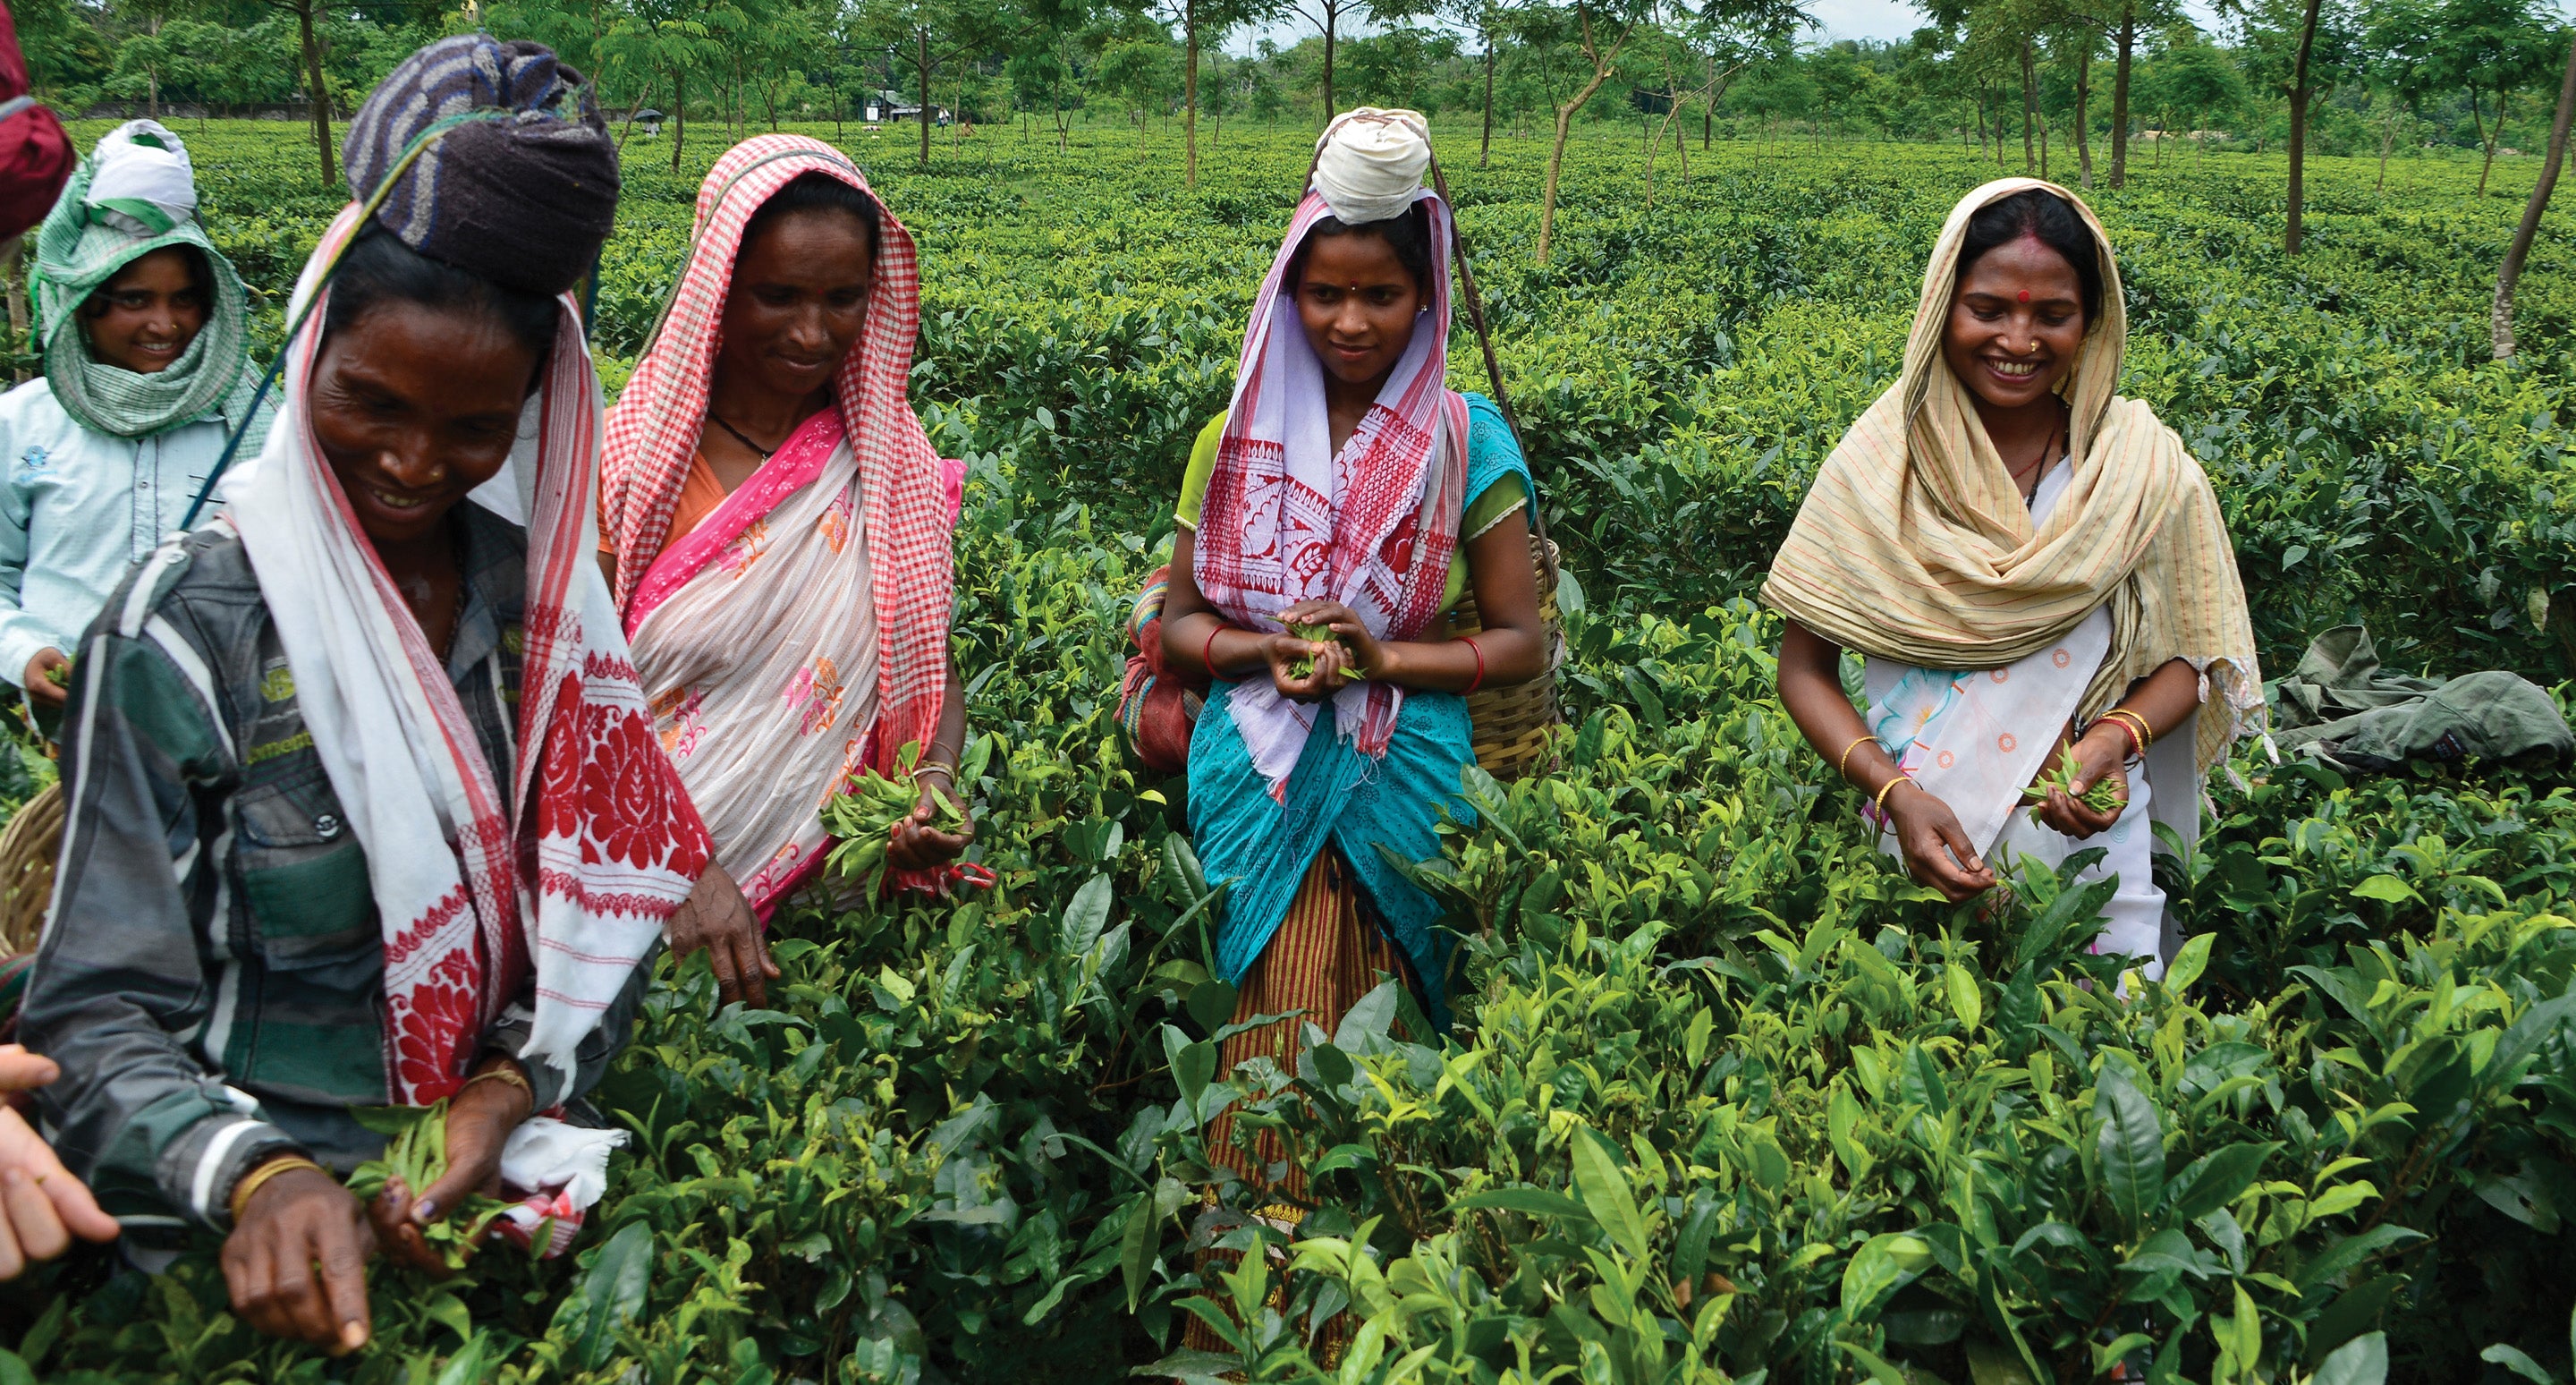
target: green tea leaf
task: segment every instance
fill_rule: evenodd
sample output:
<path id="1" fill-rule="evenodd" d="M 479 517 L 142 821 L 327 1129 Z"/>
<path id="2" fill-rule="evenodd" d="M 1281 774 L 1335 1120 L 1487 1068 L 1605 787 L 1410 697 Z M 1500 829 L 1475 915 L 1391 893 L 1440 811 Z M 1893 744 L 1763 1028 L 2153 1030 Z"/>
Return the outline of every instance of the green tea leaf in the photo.
<path id="1" fill-rule="evenodd" d="M 1622 1165 L 1608 1143 L 1587 1127 L 1578 1127 L 1570 1143 L 1576 1184 L 1583 1206 L 1632 1260 L 1644 1261 L 1648 1253 L 1646 1234 Z"/>
<path id="2" fill-rule="evenodd" d="M 572 1354 L 588 1371 L 605 1367 L 615 1344 L 617 1330 L 629 1324 L 643 1305 L 652 1264 L 653 1233 L 645 1223 L 638 1221 L 623 1225 L 600 1249 L 578 1286 L 584 1307 Z"/>
<path id="3" fill-rule="evenodd" d="M 2142 1229 L 2163 1197 L 2165 1172 L 2161 1125 L 2151 1101 L 2132 1084 L 2126 1070 L 2119 1064 L 2104 1062 L 2096 1088 L 2094 1115 L 2098 1123 L 2097 1144 L 2103 1178 L 2111 1201 L 2133 1233 Z"/>

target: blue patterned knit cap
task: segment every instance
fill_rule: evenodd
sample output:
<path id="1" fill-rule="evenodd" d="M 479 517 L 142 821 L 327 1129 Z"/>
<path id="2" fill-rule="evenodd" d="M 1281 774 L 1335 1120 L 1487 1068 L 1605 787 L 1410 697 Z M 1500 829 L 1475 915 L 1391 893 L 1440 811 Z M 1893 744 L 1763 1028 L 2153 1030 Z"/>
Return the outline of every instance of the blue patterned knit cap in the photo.
<path id="1" fill-rule="evenodd" d="M 375 87 L 349 127 L 342 151 L 352 192 L 362 203 L 376 192 L 410 141 L 442 118 L 483 110 L 506 112 L 506 116 L 465 121 L 433 141 L 399 175 L 374 219 L 415 251 L 510 288 L 545 294 L 562 293 L 583 278 L 611 230 L 620 183 L 617 153 L 586 80 L 541 44 L 473 34 L 442 39 L 413 52 Z"/>

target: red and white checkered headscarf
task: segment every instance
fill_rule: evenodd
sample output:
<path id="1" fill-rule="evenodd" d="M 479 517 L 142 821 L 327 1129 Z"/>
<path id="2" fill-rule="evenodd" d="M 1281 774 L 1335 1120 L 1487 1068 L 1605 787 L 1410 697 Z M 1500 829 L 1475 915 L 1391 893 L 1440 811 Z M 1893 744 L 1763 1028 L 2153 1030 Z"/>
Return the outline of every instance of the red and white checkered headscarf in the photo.
<path id="1" fill-rule="evenodd" d="M 862 331 L 835 378 L 835 394 L 857 462 L 875 592 L 880 651 L 880 716 L 873 767 L 889 773 L 906 743 L 930 744 L 938 724 L 946 682 L 953 573 L 953 519 L 937 456 L 908 402 L 907 385 L 919 328 L 919 278 L 915 244 L 849 159 L 820 140 L 776 133 L 747 139 L 720 158 L 700 187 L 691 250 L 664 320 L 607 420 L 600 522 L 617 547 L 616 599 L 623 613 L 663 545 L 704 424 L 726 300 L 746 224 L 759 208 L 797 177 L 817 172 L 849 184 L 877 204 L 876 271 Z"/>

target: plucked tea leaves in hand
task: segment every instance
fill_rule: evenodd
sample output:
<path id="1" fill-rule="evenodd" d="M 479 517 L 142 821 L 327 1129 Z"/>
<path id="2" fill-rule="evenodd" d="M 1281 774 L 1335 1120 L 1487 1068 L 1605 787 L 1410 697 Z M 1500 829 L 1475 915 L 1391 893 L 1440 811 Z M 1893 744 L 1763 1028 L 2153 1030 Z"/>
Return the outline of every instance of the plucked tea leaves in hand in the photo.
<path id="1" fill-rule="evenodd" d="M 1329 627 L 1320 625 L 1288 624 L 1285 629 L 1292 637 L 1314 643 L 1332 642 L 1339 639 Z M 1365 681 L 1366 675 L 1356 666 L 1356 656 L 1346 641 L 1343 645 L 1346 657 L 1342 676 L 1348 680 Z M 1299 679 L 1312 677 L 1315 667 L 1314 656 L 1308 655 L 1290 663 L 1290 674 Z"/>
<path id="2" fill-rule="evenodd" d="M 361 1163 L 348 1178 L 347 1188 L 363 1201 L 372 1202 L 397 1178 L 415 1199 L 449 1172 L 445 1140 L 449 1102 L 443 1099 L 426 1107 L 356 1108 L 357 1119 L 370 1130 L 389 1136 L 382 1158 Z M 451 1268 L 462 1268 L 476 1244 L 509 1204 L 470 1191 L 422 1230 L 423 1237 Z"/>

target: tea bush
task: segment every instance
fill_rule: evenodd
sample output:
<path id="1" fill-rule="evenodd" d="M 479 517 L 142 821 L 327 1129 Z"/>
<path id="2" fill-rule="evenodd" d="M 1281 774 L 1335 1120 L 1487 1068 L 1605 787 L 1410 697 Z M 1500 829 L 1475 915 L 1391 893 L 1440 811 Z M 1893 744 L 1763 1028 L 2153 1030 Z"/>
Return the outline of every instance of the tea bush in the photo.
<path id="1" fill-rule="evenodd" d="M 1724 148 L 1643 200 L 1633 151 L 1613 135 L 1577 149 L 1554 263 L 1531 265 L 1539 153 L 1507 140 L 1492 169 L 1450 168 L 1514 397 L 1576 583 L 1560 767 L 1517 785 L 1470 784 L 1483 816 L 1417 869 L 1460 937 L 1456 1028 L 1438 1044 L 1391 989 L 1322 1034 L 1296 1070 L 1213 1075 L 1234 992 L 1208 975 L 1220 899 L 1182 836 L 1184 785 L 1142 773 L 1113 732 L 1124 608 L 1164 551 L 1186 440 L 1226 395 L 1243 313 L 1283 221 L 1306 136 L 1234 135 L 1188 193 L 1118 138 L 1067 157 L 993 133 L 917 173 L 898 148 L 858 150 L 924 248 L 926 322 L 915 395 L 942 448 L 970 460 L 957 633 L 976 737 L 966 775 L 995 889 L 960 903 L 872 908 L 803 901 L 783 919 L 772 1009 L 718 1005 L 705 967 L 662 965 L 643 1026 L 597 1101 L 636 1134 L 572 1260 L 537 1265 L 497 1252 L 445 1283 L 376 1270 L 377 1341 L 343 1362 L 260 1340 L 231 1316 L 208 1256 L 147 1279 L 85 1252 L 0 1295 L 0 1321 L 36 1378 L 416 1382 L 1107 1380 L 1147 1365 L 1179 1378 L 1368 1381 L 2331 1381 L 2568 1378 L 2576 1264 L 2576 789 L 2566 772 L 2483 767 L 2355 780 L 2246 749 L 2214 784 L 2210 831 L 2165 882 L 2193 939 L 2162 984 L 2124 981 L 2085 948 L 2102 893 L 2031 873 L 1989 915 L 1946 907 L 1884 864 L 1770 692 L 1778 623 L 1745 599 L 1824 451 L 1893 374 L 1929 238 L 1958 192 L 1992 172 L 1951 150 L 1849 145 L 1778 161 Z M 2312 166 L 2310 254 L 2286 263 L 2270 247 L 2277 162 L 2222 156 L 2095 199 L 2124 253 L 2135 330 L 2130 379 L 2207 462 L 2229 513 L 2267 658 L 2285 667 L 2315 626 L 2366 617 L 2393 663 L 2576 676 L 2576 481 L 2561 420 L 2576 307 L 2564 240 L 2544 236 L 2524 288 L 2522 361 L 2483 361 L 2484 280 L 2517 206 L 2432 175 L 2375 200 L 2359 167 Z M 289 133 L 220 124 L 191 137 L 217 233 L 274 306 L 335 199 L 315 188 Z M 613 385 L 649 334 L 711 146 L 676 179 L 640 145 L 598 297 L 597 338 Z M 1320 1207 L 1294 1245 L 1203 1213 L 1204 1119 L 1237 1099 L 1313 1172 Z M 1203 1293 L 1231 1302 L 1223 1354 L 1178 1352 Z M 1194 1250 L 1274 1244 L 1202 1284 Z M 1482 378 L 1463 331 L 1453 379 Z M 1348 1344 L 1307 1331 L 1342 1312 Z"/>

